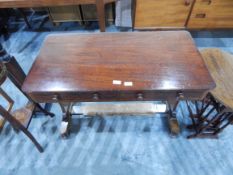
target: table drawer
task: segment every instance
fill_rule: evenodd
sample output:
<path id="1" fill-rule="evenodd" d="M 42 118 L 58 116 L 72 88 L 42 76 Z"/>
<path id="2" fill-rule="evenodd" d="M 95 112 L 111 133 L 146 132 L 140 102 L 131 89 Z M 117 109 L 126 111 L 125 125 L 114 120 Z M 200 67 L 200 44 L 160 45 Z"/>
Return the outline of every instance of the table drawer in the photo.
<path id="1" fill-rule="evenodd" d="M 89 92 L 77 93 L 73 92 L 59 93 L 38 93 L 30 94 L 31 98 L 37 102 L 42 103 L 47 102 L 51 103 L 53 102 L 55 103 L 59 101 L 66 102 L 98 102 L 119 101 L 162 101 L 170 99 L 176 99 L 180 95 L 182 94 L 183 99 L 201 99 L 204 95 L 203 91 L 192 92 L 170 91 L 128 91 L 118 92 L 112 91 L 114 92 Z"/>

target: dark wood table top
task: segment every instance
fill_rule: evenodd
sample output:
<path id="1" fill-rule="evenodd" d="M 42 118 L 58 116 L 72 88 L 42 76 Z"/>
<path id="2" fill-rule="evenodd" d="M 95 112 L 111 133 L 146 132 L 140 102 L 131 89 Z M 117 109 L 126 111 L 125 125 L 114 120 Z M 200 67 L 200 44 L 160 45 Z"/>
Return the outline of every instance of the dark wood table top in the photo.
<path id="1" fill-rule="evenodd" d="M 80 34 L 63 34 L 51 35 L 47 37 L 33 66 L 23 85 L 23 90 L 27 93 L 66 92 L 125 91 L 145 90 L 146 91 L 171 91 L 176 90 L 199 91 L 209 90 L 214 88 L 215 84 L 210 75 L 199 52 L 196 47 L 190 34 L 185 31 L 159 31 L 155 32 L 138 32 L 116 33 Z"/>

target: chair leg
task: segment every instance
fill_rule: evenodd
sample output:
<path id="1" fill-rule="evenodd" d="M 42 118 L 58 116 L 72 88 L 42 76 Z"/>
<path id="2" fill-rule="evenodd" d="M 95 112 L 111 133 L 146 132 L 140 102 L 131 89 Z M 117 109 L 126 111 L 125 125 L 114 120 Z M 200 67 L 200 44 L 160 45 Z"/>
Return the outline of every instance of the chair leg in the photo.
<path id="1" fill-rule="evenodd" d="M 37 141 L 31 133 L 18 121 L 10 114 L 0 105 L 0 114 L 14 127 L 22 131 L 34 144 L 39 151 L 40 152 L 42 153 L 44 151 L 42 147 Z"/>

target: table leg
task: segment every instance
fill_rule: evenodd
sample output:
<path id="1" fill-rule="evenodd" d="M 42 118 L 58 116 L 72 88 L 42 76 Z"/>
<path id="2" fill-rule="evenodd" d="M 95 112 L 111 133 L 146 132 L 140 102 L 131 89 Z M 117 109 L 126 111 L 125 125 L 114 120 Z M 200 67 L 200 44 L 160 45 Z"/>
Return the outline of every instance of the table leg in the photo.
<path id="1" fill-rule="evenodd" d="M 72 103 L 66 103 L 68 104 L 60 102 L 59 101 L 60 108 L 61 106 L 62 114 L 62 121 L 60 131 L 60 133 L 63 138 L 67 138 L 69 136 L 70 132 L 71 122 L 72 116 L 71 112 L 72 108 Z"/>
<path id="2" fill-rule="evenodd" d="M 206 116 L 204 121 L 204 119 L 203 118 L 201 122 L 200 118 L 199 121 L 195 122 L 195 119 L 191 116 L 193 115 L 189 104 L 186 102 L 188 109 L 190 113 L 190 116 L 192 120 L 193 126 L 195 130 L 195 133 L 188 136 L 187 137 L 188 139 L 193 138 L 218 138 L 217 135 L 212 132 L 208 131 L 209 130 L 212 128 L 216 128 L 218 127 L 214 127 L 214 123 L 218 120 L 224 115 L 225 111 L 226 110 L 222 110 L 222 111 L 218 113 L 213 117 L 209 120 L 208 121 Z M 199 118 L 201 117 L 200 115 Z"/>
<path id="3" fill-rule="evenodd" d="M 167 101 L 169 115 L 168 116 L 168 122 L 171 136 L 176 136 L 180 133 L 180 129 L 177 118 L 176 117 L 176 109 L 180 100 L 179 99 L 173 100 L 171 99 Z"/>
<path id="4" fill-rule="evenodd" d="M 192 120 L 192 125 L 189 126 L 189 129 L 194 129 L 194 133 L 186 137 L 189 139 L 190 138 L 218 138 L 218 134 L 231 123 L 233 119 L 232 117 L 233 115 L 231 109 L 229 109 L 222 105 L 213 98 L 210 93 L 201 101 L 202 102 L 201 109 L 198 108 L 198 105 L 196 105 L 197 110 L 196 111 L 196 115 L 194 115 L 192 110 L 191 109 L 190 104 L 187 100 L 186 103 L 187 107 L 189 111 L 191 120 Z M 197 103 L 196 100 L 195 103 Z"/>
<path id="5" fill-rule="evenodd" d="M 105 22 L 106 24 L 105 19 L 106 21 L 105 16 L 105 5 L 103 1 L 104 0 L 96 0 L 97 14 L 99 23 L 99 27 L 101 32 L 105 32 Z"/>

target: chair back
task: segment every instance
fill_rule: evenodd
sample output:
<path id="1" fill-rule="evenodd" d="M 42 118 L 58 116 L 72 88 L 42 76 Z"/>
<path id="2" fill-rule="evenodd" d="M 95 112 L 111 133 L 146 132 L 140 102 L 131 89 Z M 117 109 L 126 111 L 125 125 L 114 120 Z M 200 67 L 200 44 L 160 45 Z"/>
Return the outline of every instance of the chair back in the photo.
<path id="1" fill-rule="evenodd" d="M 6 66 L 5 68 L 4 64 L 0 63 L 0 84 L 1 86 L 6 79 L 6 73 L 7 75 Z"/>

